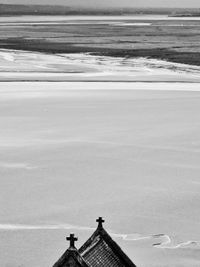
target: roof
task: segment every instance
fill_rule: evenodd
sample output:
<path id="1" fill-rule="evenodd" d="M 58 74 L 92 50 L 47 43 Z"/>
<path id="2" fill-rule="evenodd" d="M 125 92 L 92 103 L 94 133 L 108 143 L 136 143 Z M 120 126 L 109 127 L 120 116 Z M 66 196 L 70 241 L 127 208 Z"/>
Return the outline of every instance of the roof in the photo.
<path id="1" fill-rule="evenodd" d="M 74 241 L 76 241 L 79 239 L 75 238 L 74 239 L 74 234 L 70 234 L 70 235 L 71 236 L 66 239 L 70 241 L 70 246 L 61 257 L 53 266 L 54 267 L 89 267 L 89 266 L 82 257 L 74 245 Z"/>
<path id="2" fill-rule="evenodd" d="M 136 267 L 136 266 L 121 249 L 117 244 L 106 231 L 103 227 L 104 220 L 100 216 L 97 220 L 98 226 L 96 230 L 93 234 L 83 245 L 78 251 L 76 248 L 75 243 L 78 239 L 72 234 L 66 239 L 70 242 L 70 246 L 61 257 L 52 267 Z"/>
<path id="3" fill-rule="evenodd" d="M 102 223 L 105 221 L 100 217 L 97 221 L 99 223 L 97 228 L 96 230 L 90 238 L 84 243 L 82 247 L 78 250 L 80 254 L 89 265 L 89 266 L 94 267 L 104 267 L 102 266 L 111 267 L 137 267 L 122 250 L 106 231 L 103 227 Z"/>

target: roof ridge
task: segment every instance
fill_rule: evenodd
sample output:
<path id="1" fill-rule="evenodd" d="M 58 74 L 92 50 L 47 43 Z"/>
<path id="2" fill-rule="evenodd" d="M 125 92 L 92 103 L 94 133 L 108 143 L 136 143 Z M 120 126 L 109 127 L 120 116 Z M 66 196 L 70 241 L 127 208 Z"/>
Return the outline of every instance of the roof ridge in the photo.
<path id="1" fill-rule="evenodd" d="M 76 248 L 71 248 L 67 249 L 64 253 L 59 259 L 53 266 L 54 267 L 60 267 L 65 266 L 65 262 L 71 258 L 72 257 L 74 261 L 78 263 L 81 267 L 90 267 L 90 266 L 81 255 Z"/>
<path id="2" fill-rule="evenodd" d="M 81 255 L 89 245 L 99 233 L 99 229 L 97 228 L 93 234 L 91 236 L 78 250 Z M 100 230 L 102 230 L 101 228 Z"/>
<path id="3" fill-rule="evenodd" d="M 89 239 L 81 246 L 79 250 L 78 250 L 81 255 L 84 256 L 84 253 L 87 249 L 87 252 L 94 247 L 89 248 L 92 244 L 92 242 L 96 239 L 94 238 L 100 237 L 100 239 L 103 239 L 112 250 L 113 252 L 117 254 L 121 261 L 125 263 L 127 267 L 129 266 L 132 267 L 136 267 L 136 266 L 130 259 L 122 250 L 119 246 L 112 238 L 108 233 L 103 227 L 98 227 Z"/>

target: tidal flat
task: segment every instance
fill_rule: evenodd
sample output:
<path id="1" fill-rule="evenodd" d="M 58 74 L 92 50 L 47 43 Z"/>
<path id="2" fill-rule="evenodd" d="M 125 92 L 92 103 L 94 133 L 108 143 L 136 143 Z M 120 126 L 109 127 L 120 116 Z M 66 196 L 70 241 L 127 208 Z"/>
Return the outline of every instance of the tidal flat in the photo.
<path id="1" fill-rule="evenodd" d="M 95 229 L 95 220 L 99 215 L 106 219 L 105 227 L 112 236 L 138 267 L 198 267 L 200 260 L 199 204 L 200 128 L 199 118 L 200 108 L 200 66 L 199 48 L 200 18 L 168 18 L 164 16 L 110 17 L 33 17 L 20 16 L 16 17 L 0 17 L 0 194 L 0 267 L 50 267 L 68 246 L 65 237 L 72 231 L 79 237 L 78 248 Z"/>
<path id="2" fill-rule="evenodd" d="M 148 57 L 157 59 L 161 59 L 173 62 L 195 65 L 200 65 L 200 51 L 199 47 L 200 37 L 200 22 L 199 18 L 169 18 L 165 16 L 154 16 L 104 17 L 76 16 L 67 18 L 67 16 L 62 17 L 51 16 L 34 18 L 34 16 L 23 16 L 21 17 L 1 18 L 0 25 L 1 25 L 0 34 L 0 48 L 35 51 L 50 53 L 92 53 L 98 55 L 102 55 L 118 57 Z"/>

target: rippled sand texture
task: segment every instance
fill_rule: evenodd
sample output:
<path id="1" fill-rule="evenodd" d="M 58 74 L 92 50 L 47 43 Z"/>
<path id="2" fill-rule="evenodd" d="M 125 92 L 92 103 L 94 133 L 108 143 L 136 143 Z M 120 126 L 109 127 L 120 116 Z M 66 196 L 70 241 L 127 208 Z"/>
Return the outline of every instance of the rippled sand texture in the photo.
<path id="1" fill-rule="evenodd" d="M 200 67 L 183 64 L 167 62 L 161 60 L 142 58 L 118 58 L 103 56 L 96 56 L 85 53 L 75 54 L 50 54 L 31 52 L 2 49 L 0 51 L 0 82 L 3 81 L 146 81 L 157 82 L 161 81 L 172 82 L 200 82 Z"/>
<path id="2" fill-rule="evenodd" d="M 37 267 L 51 266 L 67 246 L 64 236 L 74 230 L 80 237 L 80 244 L 92 231 L 95 226 L 94 219 L 100 215 L 106 218 L 106 226 L 123 248 L 139 267 L 178 266 L 197 267 L 200 260 L 199 251 L 200 234 L 199 229 L 199 204 L 200 200 L 199 189 L 200 143 L 199 139 L 200 133 L 199 115 L 200 109 L 200 94 L 198 84 L 182 83 L 169 84 L 163 83 L 83 83 L 65 83 L 2 83 L 0 85 L 0 216 L 0 260 L 1 266 L 12 267 L 24 266 Z"/>

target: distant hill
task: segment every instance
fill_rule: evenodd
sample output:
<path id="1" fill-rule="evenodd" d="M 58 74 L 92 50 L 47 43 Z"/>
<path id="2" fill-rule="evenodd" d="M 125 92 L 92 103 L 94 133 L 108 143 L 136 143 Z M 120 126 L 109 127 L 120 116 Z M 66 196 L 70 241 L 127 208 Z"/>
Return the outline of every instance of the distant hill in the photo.
<path id="1" fill-rule="evenodd" d="M 18 5 L 4 4 L 0 4 L 0 13 L 1 17 L 3 15 L 9 16 L 10 15 L 47 15 L 52 14 L 50 15 L 59 14 L 67 14 L 73 11 L 70 8 L 61 6 L 51 6 L 29 5 Z"/>
<path id="2" fill-rule="evenodd" d="M 172 14 L 169 15 L 172 17 L 200 17 L 200 10 L 198 9 L 194 9 L 196 10 L 187 10 L 180 12 L 182 11 L 177 11 L 172 13 Z"/>
<path id="3" fill-rule="evenodd" d="M 25 15 L 112 15 L 141 14 L 145 14 L 170 15 L 180 13 L 178 14 L 183 14 L 188 11 L 188 9 L 184 9 L 178 8 L 174 9 L 168 8 L 117 8 L 113 9 L 113 8 L 100 9 L 88 8 L 90 9 L 84 8 L 79 8 L 63 6 L 41 5 L 20 5 L 4 4 L 0 4 L 0 16 L 7 16 L 18 15 L 16 16 Z M 190 9 L 189 12 L 195 12 L 195 9 Z"/>

